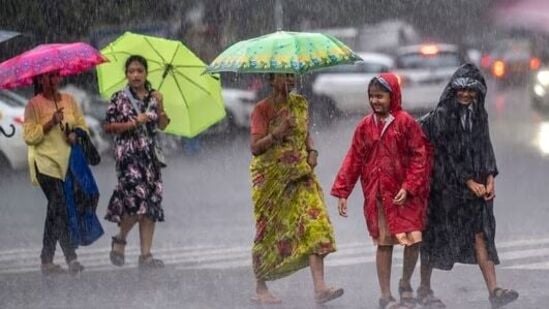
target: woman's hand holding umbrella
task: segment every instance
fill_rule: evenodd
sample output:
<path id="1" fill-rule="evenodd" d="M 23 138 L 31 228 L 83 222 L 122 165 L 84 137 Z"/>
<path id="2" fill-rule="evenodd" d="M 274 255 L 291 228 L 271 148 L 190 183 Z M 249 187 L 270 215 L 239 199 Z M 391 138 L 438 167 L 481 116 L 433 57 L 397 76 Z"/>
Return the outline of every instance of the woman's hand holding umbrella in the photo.
<path id="1" fill-rule="evenodd" d="M 63 121 L 64 117 L 63 112 L 64 107 L 62 107 L 58 109 L 53 113 L 51 119 L 45 124 L 43 128 L 44 132 L 45 133 L 49 132 L 54 126 L 59 124 Z"/>

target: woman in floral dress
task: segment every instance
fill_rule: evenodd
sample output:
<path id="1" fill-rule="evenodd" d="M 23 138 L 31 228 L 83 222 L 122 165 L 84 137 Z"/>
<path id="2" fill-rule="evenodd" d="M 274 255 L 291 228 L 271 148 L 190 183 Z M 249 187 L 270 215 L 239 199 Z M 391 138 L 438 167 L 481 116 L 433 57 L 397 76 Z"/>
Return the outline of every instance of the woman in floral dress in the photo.
<path id="1" fill-rule="evenodd" d="M 251 299 L 258 303 L 281 303 L 279 299 L 269 292 L 265 282 L 287 276 L 310 265 L 314 286 L 316 303 L 323 303 L 343 295 L 343 289 L 329 288 L 324 281 L 324 257 L 335 250 L 335 242 L 332 227 L 326 209 L 322 191 L 313 170 L 316 165 L 318 152 L 314 148 L 308 132 L 308 104 L 304 97 L 289 92 L 294 83 L 294 76 L 287 74 L 272 74 L 270 80 L 273 90 L 272 94 L 257 104 L 252 114 L 251 127 L 251 147 L 253 158 L 251 163 L 252 195 L 256 225 L 256 234 L 252 251 L 253 259 L 253 269 L 257 280 L 256 295 Z"/>
<path id="2" fill-rule="evenodd" d="M 152 90 L 147 79 L 147 62 L 142 56 L 134 55 L 128 58 L 125 65 L 128 82 L 128 86 L 113 95 L 106 114 L 105 132 L 115 135 L 114 142 L 114 152 L 118 182 L 109 203 L 106 216 L 107 220 L 118 223 L 120 227 L 120 233 L 112 238 L 112 249 L 110 253 L 111 262 L 117 266 L 121 266 L 125 263 L 124 252 L 127 235 L 137 222 L 139 227 L 141 246 L 141 254 L 138 261 L 139 268 L 156 268 L 163 267 L 163 261 L 152 258 L 151 251 L 152 241 L 156 221 L 164 221 L 164 213 L 161 205 L 163 188 L 161 177 L 161 164 L 155 154 L 156 128 L 164 129 L 169 122 L 169 118 L 165 114 L 160 93 Z"/>

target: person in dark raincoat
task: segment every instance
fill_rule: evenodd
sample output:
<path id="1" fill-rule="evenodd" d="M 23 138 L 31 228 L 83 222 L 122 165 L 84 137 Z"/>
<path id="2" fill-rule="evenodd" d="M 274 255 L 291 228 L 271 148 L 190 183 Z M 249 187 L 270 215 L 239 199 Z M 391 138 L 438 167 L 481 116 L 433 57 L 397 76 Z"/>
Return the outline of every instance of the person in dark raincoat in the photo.
<path id="1" fill-rule="evenodd" d="M 489 133 L 488 116 L 485 108 L 486 82 L 477 67 L 471 64 L 463 64 L 454 74 L 443 92 L 437 107 L 431 112 L 420 119 L 420 123 L 431 144 L 434 158 L 426 227 L 421 250 L 421 283 L 417 293 L 419 303 L 429 308 L 446 308 L 441 300 L 435 297 L 431 288 L 430 279 L 433 268 L 448 270 L 452 269 L 454 263 L 478 264 L 485 280 L 489 293 L 489 299 L 493 307 L 499 307 L 514 300 L 519 296 L 516 291 L 497 287 L 495 268 L 499 261 L 495 243 L 495 221 L 493 209 L 495 176 L 499 175 Z"/>
<path id="2" fill-rule="evenodd" d="M 425 221 L 425 217 L 429 170 L 430 165 L 426 138 L 416 120 L 401 108 L 401 92 L 397 77 L 390 73 L 383 73 L 373 78 L 368 87 L 368 96 L 373 113 L 363 118 L 356 128 L 350 148 L 335 179 L 331 194 L 339 199 L 338 209 L 341 216 L 347 217 L 347 199 L 360 177 L 364 198 L 364 214 L 369 232 L 377 246 L 376 260 L 381 296 L 379 303 L 379 308 L 414 308 L 415 302 L 410 282 L 419 254 L 419 246 Z M 403 274 L 399 284 L 400 304 L 392 297 L 390 289 L 391 265 L 394 244 L 404 245 Z"/>

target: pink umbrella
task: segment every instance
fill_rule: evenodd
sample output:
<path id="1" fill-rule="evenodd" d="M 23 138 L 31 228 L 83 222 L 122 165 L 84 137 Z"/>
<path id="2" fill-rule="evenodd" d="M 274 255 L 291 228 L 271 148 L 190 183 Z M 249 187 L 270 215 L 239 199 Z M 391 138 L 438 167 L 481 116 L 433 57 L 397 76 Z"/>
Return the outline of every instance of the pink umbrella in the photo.
<path id="1" fill-rule="evenodd" d="M 46 73 L 55 71 L 59 71 L 61 76 L 65 76 L 79 73 L 89 69 L 108 60 L 95 49 L 86 43 L 78 42 L 79 43 L 56 44 L 46 44 L 40 45 L 22 54 L 5 61 L 0 64 L 0 88 L 9 89 L 18 87 L 31 85 L 33 77 Z"/>

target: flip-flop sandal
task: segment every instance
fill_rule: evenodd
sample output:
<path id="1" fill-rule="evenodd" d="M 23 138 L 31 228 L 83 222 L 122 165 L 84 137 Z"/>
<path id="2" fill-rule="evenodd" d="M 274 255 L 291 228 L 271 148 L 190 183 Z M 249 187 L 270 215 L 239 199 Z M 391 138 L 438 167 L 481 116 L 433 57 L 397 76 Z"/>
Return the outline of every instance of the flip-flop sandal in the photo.
<path id="1" fill-rule="evenodd" d="M 434 296 L 434 293 L 432 289 L 426 288 L 420 286 L 417 290 L 417 303 L 423 307 L 421 308 L 432 309 L 445 309 L 446 305 L 442 302 L 442 300 Z"/>
<path id="2" fill-rule="evenodd" d="M 342 296 L 344 294 L 344 290 L 341 288 L 329 288 L 326 290 L 316 294 L 315 296 L 315 300 L 317 304 L 322 304 Z"/>
<path id="3" fill-rule="evenodd" d="M 125 262 L 125 257 L 124 253 L 118 252 L 114 250 L 115 243 L 116 244 L 124 246 L 128 243 L 126 241 L 118 238 L 119 237 L 113 236 L 112 239 L 111 246 L 111 250 L 109 255 L 111 263 L 116 266 L 123 266 Z"/>
<path id="4" fill-rule="evenodd" d="M 496 309 L 506 305 L 514 301 L 519 297 L 519 293 L 517 291 L 510 289 L 504 289 L 497 287 L 492 292 L 489 298 L 489 300 L 491 304 L 492 309 Z"/>
<path id="5" fill-rule="evenodd" d="M 250 300 L 252 303 L 257 304 L 273 304 L 271 305 L 277 304 L 281 304 L 282 302 L 280 299 L 271 294 L 267 294 L 265 295 L 256 295 L 251 297 Z"/>
<path id="6" fill-rule="evenodd" d="M 52 264 L 42 264 L 41 267 L 41 271 L 43 275 L 51 275 L 66 274 L 67 272 L 67 270 L 63 269 L 60 265 L 51 263 Z"/>
<path id="7" fill-rule="evenodd" d="M 410 309 L 414 308 L 417 304 L 417 300 L 416 299 L 413 295 L 413 290 L 409 283 L 407 285 L 405 282 L 404 284 L 402 280 L 399 283 L 399 288 L 398 288 L 400 299 L 400 304 Z M 405 294 L 406 293 L 409 295 L 405 296 Z"/>
<path id="8" fill-rule="evenodd" d="M 382 309 L 407 309 L 408 307 L 398 302 L 397 302 L 395 298 L 391 296 L 392 297 L 386 298 L 380 298 L 379 301 L 379 308 Z"/>

